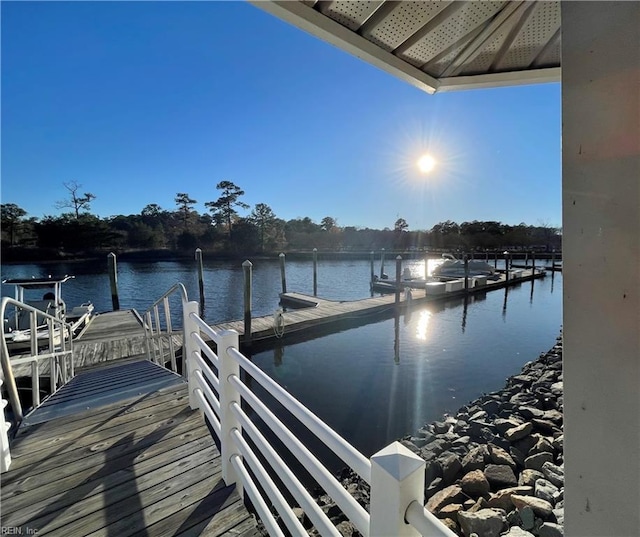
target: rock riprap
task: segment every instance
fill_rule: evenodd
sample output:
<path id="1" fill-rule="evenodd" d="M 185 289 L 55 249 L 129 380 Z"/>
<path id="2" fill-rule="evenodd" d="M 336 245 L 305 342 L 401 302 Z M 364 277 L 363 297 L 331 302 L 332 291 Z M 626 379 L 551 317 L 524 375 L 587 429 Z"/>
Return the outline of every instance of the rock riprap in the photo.
<path id="1" fill-rule="evenodd" d="M 402 439 L 401 443 L 426 460 L 425 496 L 427 508 L 447 526 L 461 536 L 496 537 L 500 535 L 545 537 L 563 535 L 564 489 L 563 434 L 562 343 L 559 337 L 556 345 L 536 360 L 526 364 L 520 374 L 508 378 L 504 389 L 485 395 L 461 408 L 456 414 L 423 427 L 413 435 Z M 360 502 L 368 508 L 369 490 L 352 473 L 343 475 L 343 482 Z"/>

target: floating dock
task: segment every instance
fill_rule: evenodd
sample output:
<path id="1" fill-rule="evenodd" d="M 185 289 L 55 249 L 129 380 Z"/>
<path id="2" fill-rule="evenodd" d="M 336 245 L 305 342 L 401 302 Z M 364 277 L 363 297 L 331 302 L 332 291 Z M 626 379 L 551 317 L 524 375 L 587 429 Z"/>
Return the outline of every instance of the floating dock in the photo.
<path id="1" fill-rule="evenodd" d="M 450 282 L 432 282 L 436 285 L 427 284 L 427 289 L 412 289 L 410 300 L 402 291 L 397 302 L 395 293 L 353 301 L 332 301 L 298 293 L 281 293 L 281 304 L 286 308 L 295 308 L 282 312 L 280 316 L 274 314 L 251 319 L 251 342 L 264 344 L 305 332 L 327 330 L 346 323 L 384 315 L 389 315 L 401 308 L 411 306 L 462 298 L 469 295 L 480 294 L 544 277 L 545 272 L 519 269 L 511 271 L 508 280 L 504 271 L 497 280 L 481 280 L 481 285 L 471 286 L 479 282 L 470 277 L 470 287 L 465 291 L 463 279 Z M 243 320 L 213 324 L 214 331 L 227 330 L 236 330 L 240 335 L 241 343 L 247 344 L 249 339 L 245 334 L 245 325 Z"/>

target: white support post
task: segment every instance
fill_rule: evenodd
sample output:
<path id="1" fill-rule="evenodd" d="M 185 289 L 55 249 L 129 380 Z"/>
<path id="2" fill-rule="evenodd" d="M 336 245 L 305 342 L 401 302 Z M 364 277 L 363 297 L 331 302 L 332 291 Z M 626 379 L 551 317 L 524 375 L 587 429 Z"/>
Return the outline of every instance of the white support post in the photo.
<path id="1" fill-rule="evenodd" d="M 8 403 L 6 399 L 1 399 L 0 402 L 1 407 L 0 420 L 0 473 L 7 472 L 11 464 L 11 459 L 8 435 L 8 431 L 11 425 L 6 421 L 5 412 L 4 410 Z M 0 387 L 4 381 L 0 378 Z"/>
<path id="2" fill-rule="evenodd" d="M 231 403 L 241 403 L 241 397 L 237 390 L 228 382 L 228 378 L 232 375 L 240 376 L 240 368 L 238 363 L 229 355 L 228 350 L 232 347 L 239 349 L 239 341 L 238 332 L 231 330 L 219 332 L 219 338 L 217 342 L 217 353 L 219 360 L 219 368 L 218 375 L 220 387 L 219 393 L 220 401 L 221 445 L 222 467 L 222 476 L 226 485 L 236 484 L 239 493 L 242 497 L 241 481 L 238 477 L 237 473 L 231 462 L 233 455 L 241 455 L 231 433 L 235 429 L 241 432 L 241 425 L 231 408 Z"/>
<path id="3" fill-rule="evenodd" d="M 183 303 L 183 372 L 188 383 L 189 399 L 189 405 L 192 410 L 200 408 L 198 400 L 193 391 L 198 387 L 194 371 L 197 367 L 192 357 L 193 354 L 196 350 L 196 344 L 192 339 L 191 334 L 199 332 L 199 328 L 191 318 L 191 313 L 198 314 L 198 304 L 196 301 Z"/>
<path id="4" fill-rule="evenodd" d="M 398 442 L 394 442 L 378 452 L 371 457 L 371 470 L 370 537 L 396 536 L 401 537 L 419 537 L 419 532 L 405 521 L 405 514 L 409 505 L 414 501 L 418 501 L 422 505 L 424 501 L 425 461 Z"/>

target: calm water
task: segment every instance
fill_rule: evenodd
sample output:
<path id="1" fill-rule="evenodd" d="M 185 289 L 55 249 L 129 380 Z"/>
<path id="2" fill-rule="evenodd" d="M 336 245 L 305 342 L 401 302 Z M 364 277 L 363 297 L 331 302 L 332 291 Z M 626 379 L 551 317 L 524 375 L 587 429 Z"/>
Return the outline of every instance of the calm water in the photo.
<path id="1" fill-rule="evenodd" d="M 498 290 L 468 301 L 456 300 L 443 304 L 416 307 L 409 313 L 347 329 L 330 335 L 253 354 L 252 359 L 259 366 L 365 454 L 370 455 L 390 442 L 450 412 L 483 393 L 501 389 L 505 379 L 552 346 L 561 326 L 562 277 L 558 272 L 552 279 L 550 272 L 545 279 L 522 284 L 508 291 Z M 190 299 L 198 300 L 198 289 L 194 263 L 171 262 L 139 263 L 121 263 L 117 266 L 121 308 L 134 308 L 141 312 L 177 281 L 185 284 Z M 103 263 L 76 263 L 9 265 L 2 267 L 2 278 L 74 274 L 76 279 L 66 284 L 63 295 L 69 307 L 91 299 L 99 312 L 112 309 L 105 259 Z M 243 275 L 240 263 L 210 262 L 205 264 L 206 319 L 211 323 L 242 318 Z M 351 300 L 369 297 L 369 261 L 321 261 L 318 268 L 318 296 L 331 299 Z M 270 314 L 277 308 L 280 289 L 280 270 L 277 260 L 256 260 L 253 267 L 253 309 L 256 316 Z M 312 262 L 287 262 L 288 291 L 312 293 Z M 406 262 L 416 276 L 424 274 L 424 262 Z M 396 269 L 387 262 L 386 271 L 391 274 Z M 2 295 L 12 294 L 12 290 L 3 286 Z"/>

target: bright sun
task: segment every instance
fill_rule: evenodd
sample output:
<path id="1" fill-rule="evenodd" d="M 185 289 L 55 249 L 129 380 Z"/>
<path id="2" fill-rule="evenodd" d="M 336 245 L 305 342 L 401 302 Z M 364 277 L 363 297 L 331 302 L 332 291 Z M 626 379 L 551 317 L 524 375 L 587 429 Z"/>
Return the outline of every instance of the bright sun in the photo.
<path id="1" fill-rule="evenodd" d="M 434 169 L 436 165 L 436 161 L 431 155 L 425 154 L 420 157 L 417 162 L 417 165 L 420 171 L 425 174 L 430 172 Z"/>

